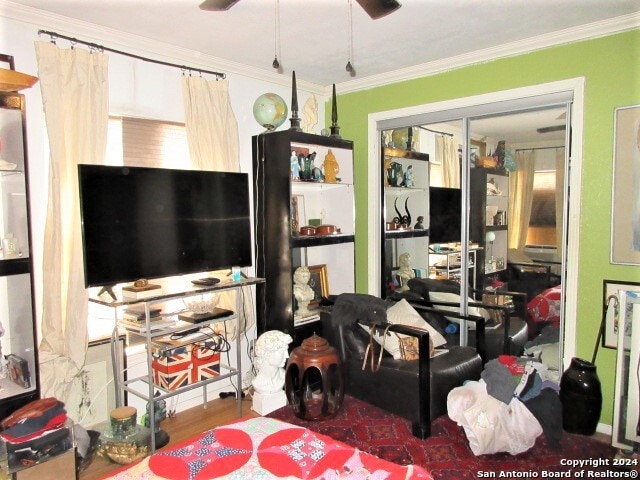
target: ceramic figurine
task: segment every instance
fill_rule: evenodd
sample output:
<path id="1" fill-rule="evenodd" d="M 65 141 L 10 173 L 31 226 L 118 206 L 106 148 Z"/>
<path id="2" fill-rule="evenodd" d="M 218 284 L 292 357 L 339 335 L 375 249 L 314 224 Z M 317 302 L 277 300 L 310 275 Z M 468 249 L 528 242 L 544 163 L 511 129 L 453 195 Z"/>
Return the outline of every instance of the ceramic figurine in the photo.
<path id="1" fill-rule="evenodd" d="M 399 264 L 398 277 L 400 282 L 400 286 L 396 291 L 401 292 L 409 290 L 408 283 L 409 280 L 415 277 L 415 273 L 411 267 L 410 262 L 410 254 L 406 252 L 402 254 L 398 257 Z"/>
<path id="2" fill-rule="evenodd" d="M 417 221 L 414 227 L 414 229 L 424 229 L 424 227 L 423 223 L 424 217 L 422 216 L 418 216 L 417 219 Z"/>
<path id="3" fill-rule="evenodd" d="M 300 178 L 300 164 L 298 158 L 298 157 L 295 151 L 293 151 L 292 150 L 290 159 L 291 173 L 291 179 L 294 180 L 299 180 Z"/>
<path id="4" fill-rule="evenodd" d="M 339 165 L 336 158 L 331 149 L 329 149 L 327 154 L 325 157 L 323 165 L 324 174 L 325 182 L 330 183 L 337 183 L 337 175 L 340 170 Z"/>
<path id="5" fill-rule="evenodd" d="M 413 187 L 415 183 L 414 180 L 414 176 L 412 168 L 412 165 L 409 165 L 404 175 L 404 186 L 407 187 Z"/>
<path id="6" fill-rule="evenodd" d="M 310 279 L 310 273 L 308 267 L 303 266 L 296 269 L 294 273 L 294 280 L 293 293 L 298 305 L 296 312 L 297 316 L 309 314 L 308 306 L 310 301 L 314 299 L 315 294 L 311 286 L 307 285 Z"/>

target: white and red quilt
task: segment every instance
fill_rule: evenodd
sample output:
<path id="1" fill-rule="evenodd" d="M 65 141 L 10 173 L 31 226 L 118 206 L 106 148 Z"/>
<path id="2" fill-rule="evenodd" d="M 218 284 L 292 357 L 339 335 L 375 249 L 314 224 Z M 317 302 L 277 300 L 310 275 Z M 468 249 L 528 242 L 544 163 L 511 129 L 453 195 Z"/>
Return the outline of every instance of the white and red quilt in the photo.
<path id="1" fill-rule="evenodd" d="M 343 443 L 308 429 L 270 418 L 258 417 L 225 425 L 206 431 L 194 438 L 168 449 L 161 450 L 137 463 L 120 470 L 106 478 L 113 480 L 143 480 L 161 479 L 184 480 L 208 480 L 224 478 L 237 480 L 286 479 L 307 479 L 398 480 L 402 479 L 433 480 L 432 476 L 419 466 L 401 466 L 360 451 Z"/>

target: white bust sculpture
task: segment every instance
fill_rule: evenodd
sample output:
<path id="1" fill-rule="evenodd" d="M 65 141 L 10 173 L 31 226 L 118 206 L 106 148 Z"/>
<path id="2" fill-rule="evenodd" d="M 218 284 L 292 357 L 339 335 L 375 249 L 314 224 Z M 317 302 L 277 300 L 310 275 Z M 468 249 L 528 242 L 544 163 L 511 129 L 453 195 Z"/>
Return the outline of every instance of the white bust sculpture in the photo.
<path id="1" fill-rule="evenodd" d="M 313 300 L 315 295 L 313 289 L 308 284 L 310 277 L 309 267 L 303 266 L 295 269 L 293 280 L 294 280 L 293 293 L 298 305 L 296 312 L 297 315 L 304 315 L 309 313 L 308 306 L 310 301 Z"/>
<path id="2" fill-rule="evenodd" d="M 398 275 L 400 282 L 400 287 L 396 290 L 401 292 L 409 289 L 408 284 L 409 280 L 415 277 L 415 273 L 411 267 L 410 262 L 410 253 L 404 253 L 399 256 L 399 266 Z"/>
<path id="3" fill-rule="evenodd" d="M 291 336 L 282 332 L 276 330 L 272 330 L 264 333 L 258 337 L 255 346 L 255 366 L 258 372 L 251 383 L 257 393 L 264 394 L 276 393 L 282 390 L 285 382 L 285 371 L 284 366 L 288 357 L 288 346 L 292 341 Z"/>

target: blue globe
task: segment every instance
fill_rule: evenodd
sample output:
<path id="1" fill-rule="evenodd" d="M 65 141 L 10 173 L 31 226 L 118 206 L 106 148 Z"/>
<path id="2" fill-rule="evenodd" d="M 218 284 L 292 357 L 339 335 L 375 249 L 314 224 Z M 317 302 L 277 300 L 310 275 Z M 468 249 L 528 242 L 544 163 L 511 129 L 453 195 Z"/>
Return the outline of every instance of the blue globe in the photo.
<path id="1" fill-rule="evenodd" d="M 279 95 L 272 93 L 265 93 L 257 98 L 253 106 L 253 113 L 254 117 L 259 124 L 270 131 L 274 130 L 278 127 L 283 124 L 287 117 L 288 111 L 286 103 Z"/>

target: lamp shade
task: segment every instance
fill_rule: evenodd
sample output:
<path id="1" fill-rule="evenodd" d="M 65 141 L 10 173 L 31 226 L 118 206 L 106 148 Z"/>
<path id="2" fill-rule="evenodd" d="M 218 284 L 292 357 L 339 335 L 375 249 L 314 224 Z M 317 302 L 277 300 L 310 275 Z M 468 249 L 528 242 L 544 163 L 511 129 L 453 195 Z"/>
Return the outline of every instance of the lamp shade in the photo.
<path id="1" fill-rule="evenodd" d="M 495 232 L 491 231 L 490 231 L 486 233 L 486 240 L 491 243 L 495 241 L 496 237 Z"/>

